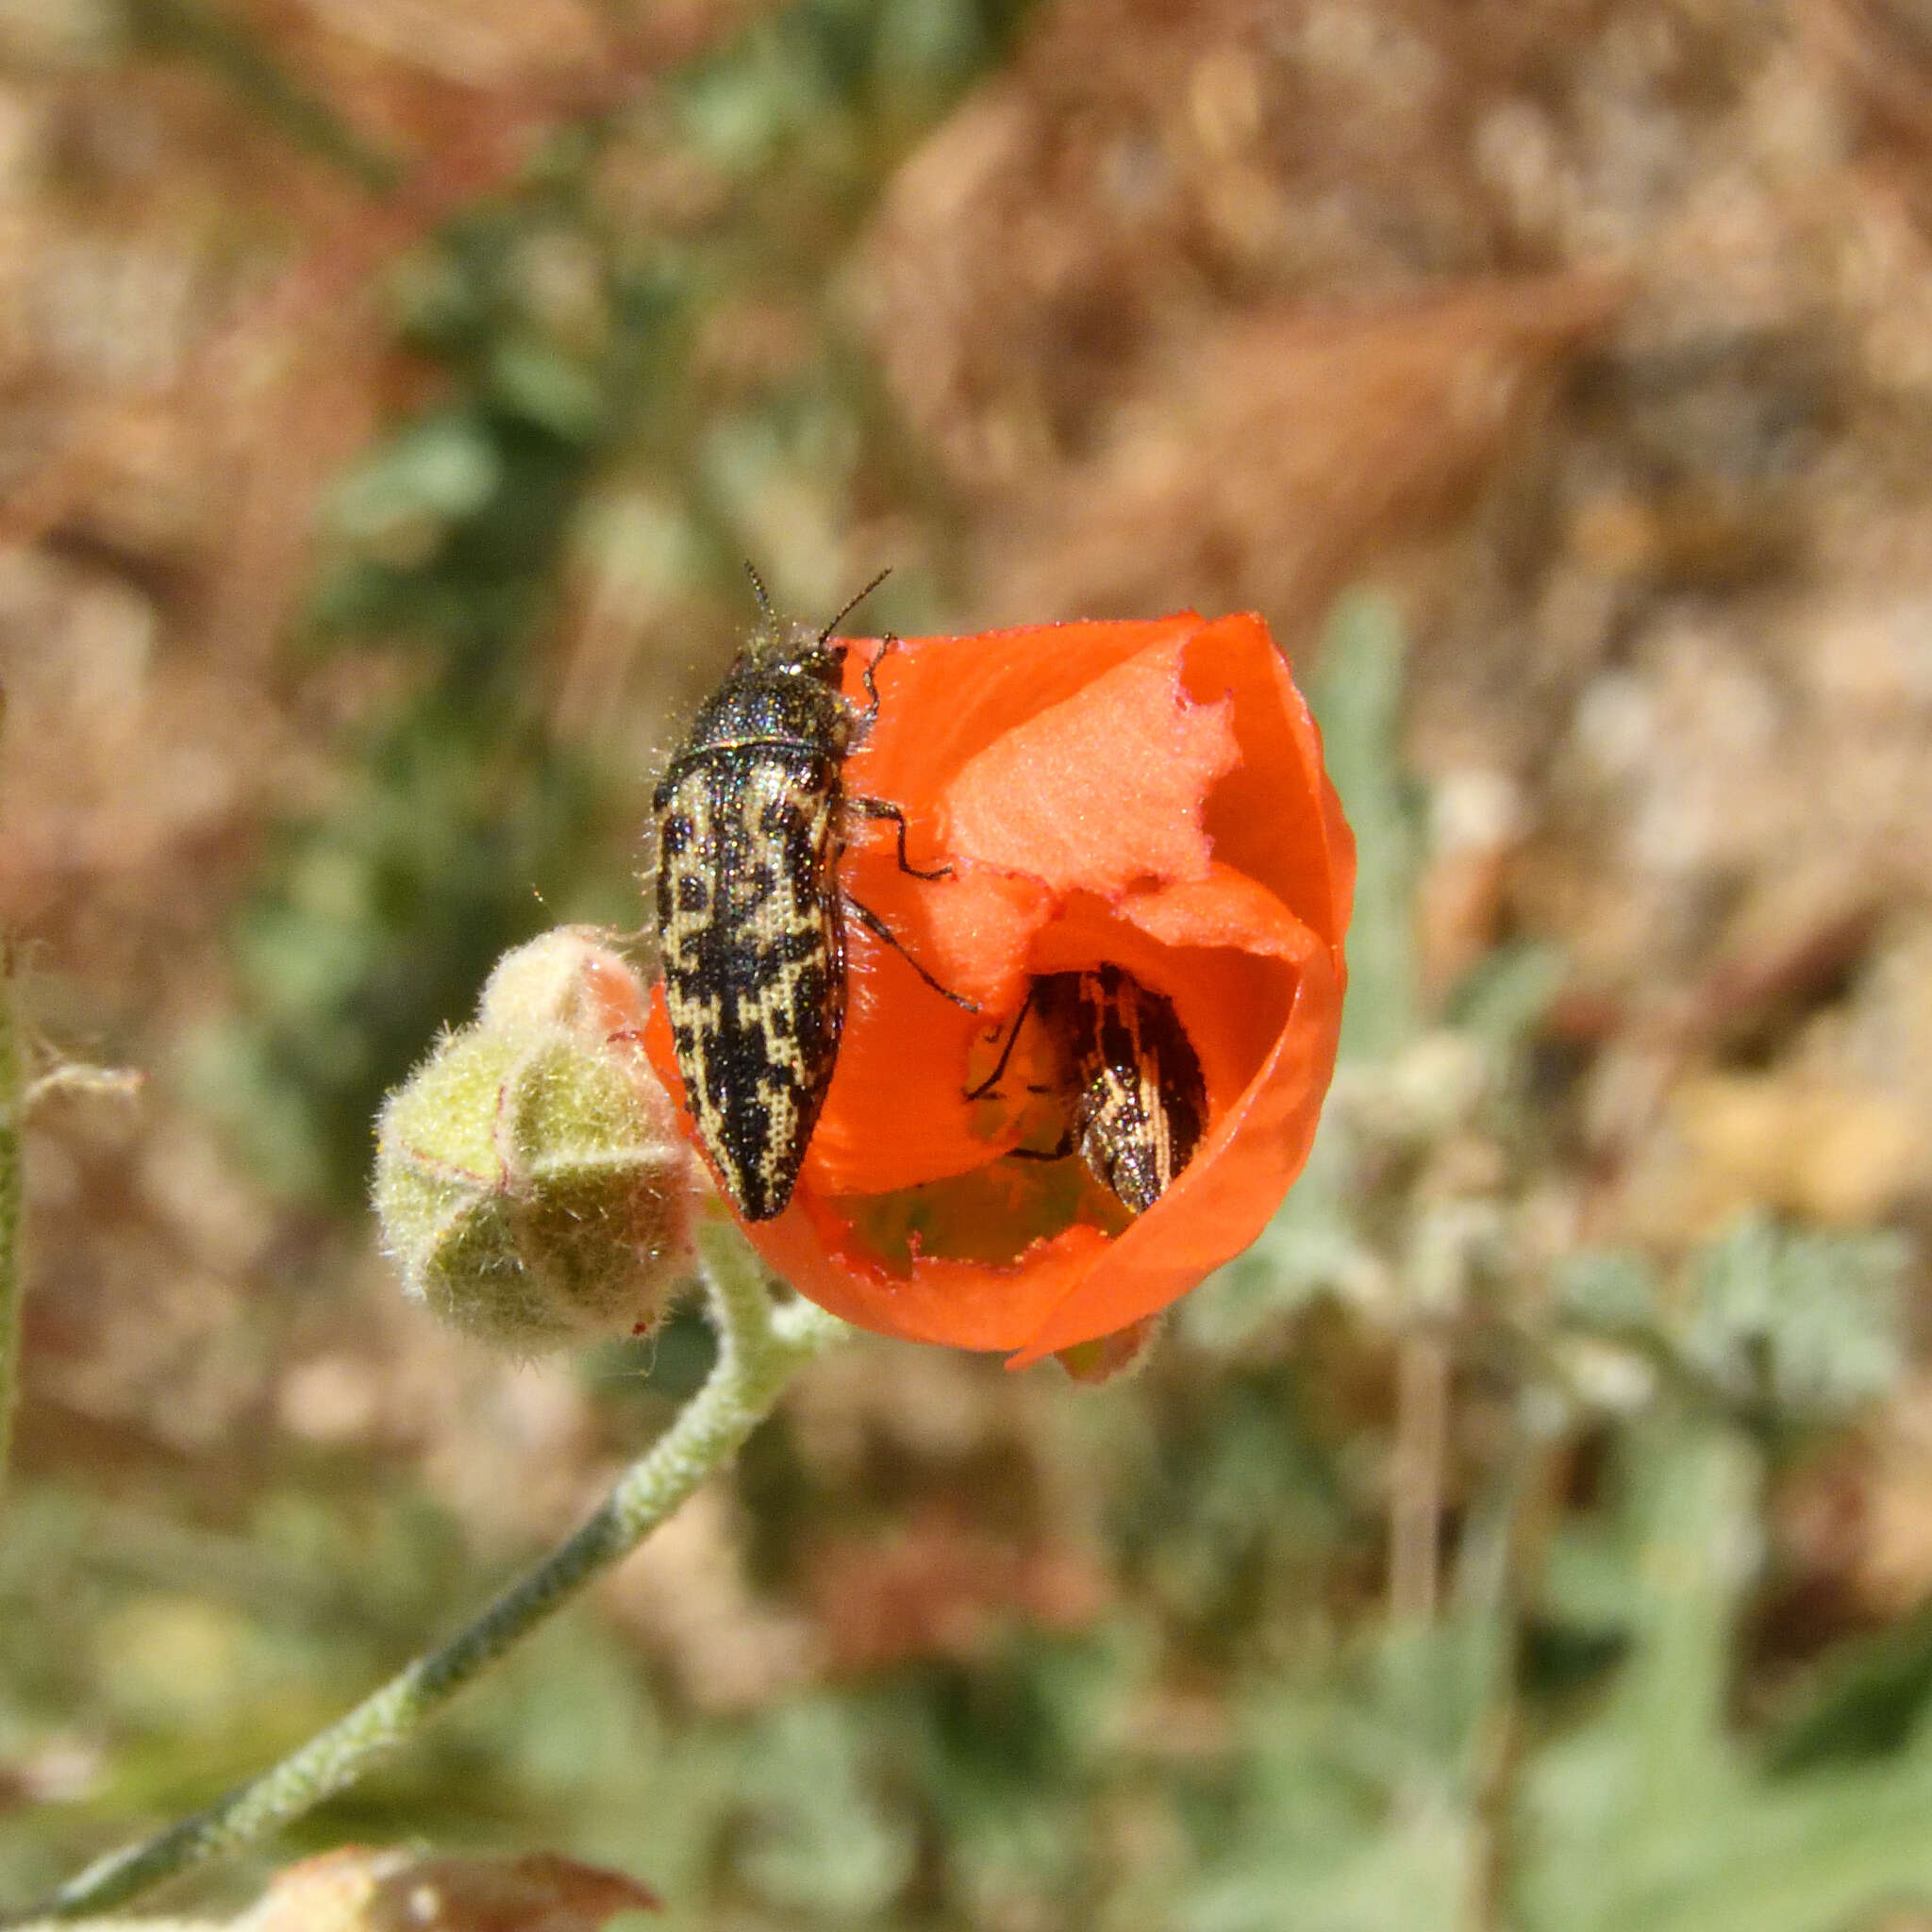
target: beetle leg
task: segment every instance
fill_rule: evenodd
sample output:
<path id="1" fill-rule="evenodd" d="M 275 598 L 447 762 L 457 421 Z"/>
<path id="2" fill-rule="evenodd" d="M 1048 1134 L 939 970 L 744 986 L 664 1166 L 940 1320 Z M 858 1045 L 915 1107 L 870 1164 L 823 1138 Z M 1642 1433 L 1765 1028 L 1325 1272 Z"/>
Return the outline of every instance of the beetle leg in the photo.
<path id="1" fill-rule="evenodd" d="M 878 916 L 849 894 L 843 894 L 843 905 L 850 915 L 874 936 L 896 950 L 931 989 L 967 1012 L 977 1014 L 980 1009 L 976 1003 L 948 989 L 936 979 L 905 946 Z"/>

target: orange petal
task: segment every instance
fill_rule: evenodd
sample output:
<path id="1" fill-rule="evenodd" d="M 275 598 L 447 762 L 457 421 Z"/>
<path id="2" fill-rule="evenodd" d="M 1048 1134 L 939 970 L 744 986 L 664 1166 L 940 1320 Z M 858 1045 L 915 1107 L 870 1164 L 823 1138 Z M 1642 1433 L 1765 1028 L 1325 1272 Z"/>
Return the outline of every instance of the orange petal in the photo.
<path id="1" fill-rule="evenodd" d="M 1191 705 L 1179 685 L 1181 647 L 1176 641 L 1141 654 L 1094 679 L 1073 696 L 1041 709 L 974 757 L 950 781 L 941 798 L 942 843 L 959 858 L 1029 876 L 1055 891 L 1115 892 L 1140 878 L 1194 878 L 1206 875 L 1211 853 L 1201 824 L 1209 789 L 1239 758 L 1229 704 Z"/>
<path id="2" fill-rule="evenodd" d="M 1096 678 L 1144 652 L 1179 644 L 1203 629 L 1206 621 L 1191 611 L 1149 622 L 1091 622 L 1029 626 L 972 636 L 906 640 L 878 660 L 874 677 L 881 697 L 880 715 L 846 767 L 850 789 L 894 800 L 915 817 L 932 804 L 970 760 L 1038 713 L 1077 694 Z M 866 703 L 863 675 L 876 650 L 861 641 L 847 653 L 845 691 L 856 702 Z"/>
<path id="3" fill-rule="evenodd" d="M 991 1011 L 1017 1003 L 1035 931 L 1052 915 L 1052 895 L 1038 880 L 962 862 L 950 878 L 927 883 L 909 876 L 898 868 L 895 844 L 890 833 L 845 856 L 841 879 L 849 895 L 883 920 L 900 944 L 946 988 Z M 870 939 L 855 920 L 847 923 L 854 949 Z M 908 1017 L 910 1033 L 924 1033 L 924 1023 L 916 1007 Z"/>
<path id="4" fill-rule="evenodd" d="M 1036 1329 L 1108 1253 L 1108 1238 L 1097 1228 L 1077 1226 L 1029 1250 L 1022 1260 L 1006 1266 L 922 1257 L 908 1275 L 892 1275 L 855 1238 L 850 1224 L 815 1197 L 801 1197 L 782 1215 L 747 1231 L 765 1261 L 808 1298 L 858 1326 L 902 1339 L 986 1351 L 1011 1349 Z"/>
<path id="5" fill-rule="evenodd" d="M 1199 704 L 1232 698 L 1234 733 L 1241 751 L 1239 766 L 1215 786 L 1205 823 L 1216 858 L 1261 882 L 1328 942 L 1338 967 L 1350 912 L 1355 873 L 1355 843 L 1324 767 L 1319 729 L 1260 619 L 1240 614 L 1205 626 L 1188 641 L 1185 655 L 1185 687 Z"/>
<path id="6" fill-rule="evenodd" d="M 829 1195 L 891 1192 L 981 1166 L 999 1150 L 974 1129 L 979 1123 L 964 1099 L 968 1053 L 987 1024 L 979 1014 L 964 1011 L 924 985 L 903 955 L 856 924 L 848 936 L 849 1010 L 833 1079 L 801 1174 L 810 1190 Z"/>

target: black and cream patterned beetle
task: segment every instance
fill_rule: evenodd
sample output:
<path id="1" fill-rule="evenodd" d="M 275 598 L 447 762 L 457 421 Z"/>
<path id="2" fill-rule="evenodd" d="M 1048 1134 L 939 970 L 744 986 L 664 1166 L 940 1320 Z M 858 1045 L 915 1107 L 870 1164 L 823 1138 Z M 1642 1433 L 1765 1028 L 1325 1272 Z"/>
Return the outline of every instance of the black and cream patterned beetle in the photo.
<path id="1" fill-rule="evenodd" d="M 1092 1175 L 1136 1215 L 1146 1212 L 1190 1162 L 1208 1126 L 1208 1097 L 1200 1061 L 1170 1001 L 1110 961 L 1087 970 L 1044 975 L 1033 980 L 994 1074 L 967 1096 L 975 1099 L 991 1091 L 1000 1079 L 1029 1011 L 1035 1013 L 1046 1040 L 1066 1129 L 1060 1144 L 1048 1150 L 1012 1149 L 1021 1158 L 1058 1159 L 1078 1151 Z"/>
<path id="2" fill-rule="evenodd" d="M 872 664 L 865 672 L 870 708 L 859 710 L 841 691 L 845 647 L 831 633 L 880 579 L 875 579 L 822 629 L 779 625 L 755 570 L 760 624 L 696 719 L 656 791 L 658 931 L 667 1006 L 688 1102 L 711 1165 L 742 1216 L 756 1222 L 776 1217 L 789 1203 L 834 1070 L 846 1008 L 844 918 L 847 912 L 891 943 L 892 934 L 838 889 L 837 867 L 849 813 L 896 821 L 901 867 L 925 879 L 946 872 L 918 872 L 906 861 L 904 819 L 894 806 L 844 792 L 843 762 L 878 706 Z"/>
<path id="3" fill-rule="evenodd" d="M 1192 1158 L 1208 1125 L 1208 1090 L 1199 1060 L 1169 1000 L 1147 988 L 1122 967 L 1105 964 L 1086 973 L 1053 973 L 1033 984 L 1033 1005 L 1067 1059 L 1071 1136 L 1094 1177 L 1136 1214 L 1146 1214 Z"/>

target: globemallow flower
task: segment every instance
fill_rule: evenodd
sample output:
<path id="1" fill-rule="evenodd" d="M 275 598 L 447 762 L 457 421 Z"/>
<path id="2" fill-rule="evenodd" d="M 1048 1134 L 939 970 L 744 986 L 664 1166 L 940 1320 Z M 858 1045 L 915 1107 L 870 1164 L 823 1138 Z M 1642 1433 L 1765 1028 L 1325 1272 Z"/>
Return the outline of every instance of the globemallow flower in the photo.
<path id="1" fill-rule="evenodd" d="M 1160 1311 L 1256 1239 L 1304 1166 L 1337 1053 L 1356 855 L 1308 710 L 1263 622 L 1251 614 L 1210 621 L 1191 612 L 1155 621 L 1069 624 L 847 649 L 844 690 L 858 703 L 874 660 L 878 715 L 844 772 L 847 793 L 891 801 L 903 815 L 916 877 L 902 867 L 892 827 L 851 824 L 839 883 L 892 938 L 890 946 L 860 918 L 847 920 L 848 1004 L 837 1066 L 789 1208 L 746 1231 L 767 1262 L 806 1296 L 858 1325 L 910 1340 L 1014 1352 L 1013 1367 L 1057 1354 L 1079 1376 L 1103 1379 L 1141 1357 Z M 646 1034 L 654 1062 L 682 1101 L 668 1020 L 655 999 Z"/>

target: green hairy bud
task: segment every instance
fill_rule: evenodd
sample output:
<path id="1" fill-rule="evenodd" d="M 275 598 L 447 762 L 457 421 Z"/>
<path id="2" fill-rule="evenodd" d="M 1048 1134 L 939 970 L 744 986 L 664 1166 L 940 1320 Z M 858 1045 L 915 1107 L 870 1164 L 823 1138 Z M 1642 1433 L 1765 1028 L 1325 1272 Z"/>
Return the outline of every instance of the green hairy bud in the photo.
<path id="1" fill-rule="evenodd" d="M 379 1121 L 375 1198 L 386 1245 L 410 1292 L 457 1327 L 508 1353 L 525 1356 L 650 1326 L 690 1268 L 691 1158 L 675 1128 L 673 1106 L 641 1050 L 646 994 L 634 972 L 596 929 L 566 926 L 505 955 L 485 989 L 476 1023 L 447 1034 L 407 1083 L 389 1097 Z"/>

